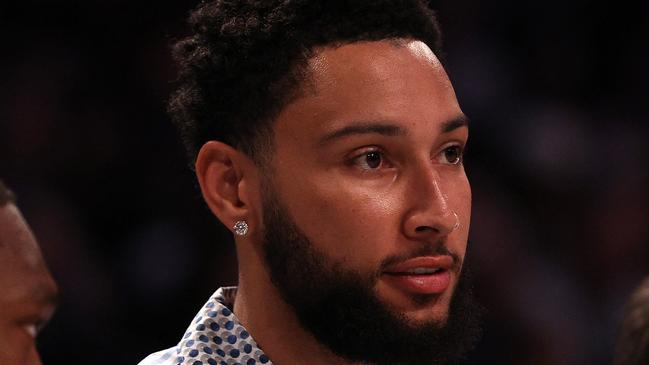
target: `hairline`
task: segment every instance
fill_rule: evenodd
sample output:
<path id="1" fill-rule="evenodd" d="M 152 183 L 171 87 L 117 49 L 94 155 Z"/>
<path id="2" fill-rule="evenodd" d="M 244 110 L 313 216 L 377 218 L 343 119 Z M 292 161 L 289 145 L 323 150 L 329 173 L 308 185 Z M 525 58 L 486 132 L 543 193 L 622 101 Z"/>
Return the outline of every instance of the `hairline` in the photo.
<path id="1" fill-rule="evenodd" d="M 275 150 L 275 125 L 280 114 L 291 104 L 304 97 L 316 95 L 316 90 L 314 77 L 314 71 L 311 66 L 311 62 L 323 52 L 327 50 L 333 50 L 350 45 L 384 42 L 398 49 L 406 47 L 409 42 L 416 41 L 424 43 L 433 53 L 440 63 L 444 67 L 441 56 L 434 45 L 430 45 L 423 39 L 407 36 L 396 36 L 377 39 L 340 40 L 314 45 L 303 52 L 302 57 L 297 58 L 294 65 L 285 77 L 292 78 L 297 82 L 282 105 L 278 105 L 277 111 L 265 120 L 256 121 L 262 130 L 246 142 L 243 138 L 232 147 L 249 156 L 257 166 L 267 173 L 271 172 L 269 168 L 274 158 Z"/>

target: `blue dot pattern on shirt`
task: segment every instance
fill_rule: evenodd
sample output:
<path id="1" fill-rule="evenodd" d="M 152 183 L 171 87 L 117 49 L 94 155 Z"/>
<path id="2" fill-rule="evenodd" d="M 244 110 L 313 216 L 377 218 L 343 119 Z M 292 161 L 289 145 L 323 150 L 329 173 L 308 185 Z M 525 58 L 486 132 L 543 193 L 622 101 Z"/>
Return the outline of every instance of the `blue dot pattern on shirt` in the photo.
<path id="1" fill-rule="evenodd" d="M 222 288 L 217 291 L 204 306 L 192 322 L 183 338 L 176 348 L 176 355 L 174 364 L 181 365 L 217 364 L 234 365 L 246 365 L 259 364 L 272 365 L 272 363 L 232 312 L 226 305 L 228 302 L 227 297 L 233 298 L 236 288 Z"/>

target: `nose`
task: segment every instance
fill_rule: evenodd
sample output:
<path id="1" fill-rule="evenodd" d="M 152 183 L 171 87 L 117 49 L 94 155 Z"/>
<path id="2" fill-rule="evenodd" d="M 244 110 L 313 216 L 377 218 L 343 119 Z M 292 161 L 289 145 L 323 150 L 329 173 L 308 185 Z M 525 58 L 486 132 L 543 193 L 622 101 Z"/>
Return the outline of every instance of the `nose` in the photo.
<path id="1" fill-rule="evenodd" d="M 428 168 L 422 173 L 416 175 L 413 179 L 411 187 L 409 200 L 411 204 L 411 208 L 404 218 L 403 229 L 406 236 L 414 240 L 434 240 L 445 237 L 455 230 L 459 225 L 459 218 L 449 205 L 448 196 L 443 190 L 439 173 L 432 168 Z"/>

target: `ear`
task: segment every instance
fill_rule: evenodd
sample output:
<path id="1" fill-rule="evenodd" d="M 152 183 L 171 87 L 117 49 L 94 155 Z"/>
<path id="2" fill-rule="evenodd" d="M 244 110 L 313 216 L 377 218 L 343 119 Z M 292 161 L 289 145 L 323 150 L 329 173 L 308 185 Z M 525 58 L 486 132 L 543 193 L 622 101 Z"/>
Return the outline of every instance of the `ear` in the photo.
<path id="1" fill-rule="evenodd" d="M 246 220 L 251 227 L 259 226 L 255 218 L 255 208 L 254 194 L 251 190 L 256 186 L 256 166 L 249 157 L 226 144 L 216 141 L 209 141 L 203 145 L 198 154 L 195 166 L 197 178 L 205 201 L 212 212 L 231 232 L 235 223 L 240 220 Z"/>

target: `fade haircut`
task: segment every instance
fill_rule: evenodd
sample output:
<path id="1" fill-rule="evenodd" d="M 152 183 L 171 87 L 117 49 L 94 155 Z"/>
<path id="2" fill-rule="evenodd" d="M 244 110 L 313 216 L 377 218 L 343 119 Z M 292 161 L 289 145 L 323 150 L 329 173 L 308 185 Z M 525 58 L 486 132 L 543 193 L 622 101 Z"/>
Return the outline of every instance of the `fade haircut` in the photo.
<path id="1" fill-rule="evenodd" d="M 15 201 L 15 197 L 11 190 L 9 190 L 7 186 L 4 184 L 2 180 L 0 180 L 0 207 L 2 207 L 6 205 Z"/>
<path id="2" fill-rule="evenodd" d="M 440 59 L 441 36 L 435 15 L 424 0 L 364 0 L 354 1 L 332 0 L 325 1 L 307 0 L 217 0 L 203 2 L 190 13 L 189 22 L 193 34 L 175 43 L 173 53 L 179 67 L 178 87 L 170 99 L 168 110 L 174 122 L 179 129 L 192 166 L 202 145 L 210 140 L 220 140 L 247 154 L 258 164 L 267 160 L 268 147 L 272 146 L 272 122 L 286 105 L 300 95 L 301 88 L 308 79 L 307 66 L 317 47 L 330 46 L 335 47 L 355 42 L 407 38 L 419 40 L 427 44 Z"/>

